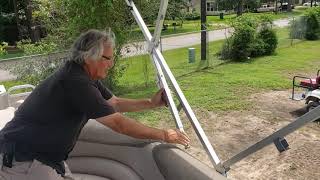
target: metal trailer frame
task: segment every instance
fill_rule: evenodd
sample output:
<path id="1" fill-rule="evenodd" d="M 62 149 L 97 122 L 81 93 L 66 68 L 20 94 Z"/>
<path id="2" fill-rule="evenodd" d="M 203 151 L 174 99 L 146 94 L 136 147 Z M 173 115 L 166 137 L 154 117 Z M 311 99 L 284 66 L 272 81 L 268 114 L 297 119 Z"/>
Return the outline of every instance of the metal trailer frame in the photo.
<path id="1" fill-rule="evenodd" d="M 125 0 L 136 21 L 143 33 L 146 40 L 148 49 L 157 73 L 158 86 L 164 88 L 166 93 L 169 108 L 174 118 L 175 122 L 177 128 L 184 132 L 183 125 L 180 118 L 179 113 L 181 106 L 186 114 L 203 146 L 209 157 L 209 158 L 215 169 L 217 171 L 224 175 L 230 170 L 230 166 L 248 156 L 268 145 L 274 143 L 280 153 L 288 149 L 288 144 L 284 137 L 310 122 L 317 120 L 320 120 L 320 106 L 306 114 L 298 118 L 291 123 L 256 143 L 225 161 L 221 162 L 213 148 L 201 126 L 177 82 L 159 49 L 159 42 L 164 19 L 168 3 L 168 0 L 161 0 L 156 27 L 153 37 L 151 34 L 141 16 L 133 1 L 134 0 Z M 177 107 L 173 99 L 167 80 L 171 83 L 173 91 L 174 91 L 176 96 L 180 103 Z"/>

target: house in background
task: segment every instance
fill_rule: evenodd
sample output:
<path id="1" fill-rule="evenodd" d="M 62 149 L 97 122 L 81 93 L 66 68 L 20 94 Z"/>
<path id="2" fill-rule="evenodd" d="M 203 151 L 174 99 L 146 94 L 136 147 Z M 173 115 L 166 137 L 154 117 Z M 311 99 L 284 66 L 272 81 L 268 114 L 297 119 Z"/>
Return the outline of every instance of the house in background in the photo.
<path id="1" fill-rule="evenodd" d="M 218 12 L 218 3 L 217 5 L 216 0 L 207 0 L 206 3 L 206 11 L 207 15 L 217 15 L 221 12 Z M 189 12 L 195 12 L 193 11 L 200 13 L 201 4 L 201 0 L 190 0 L 188 1 L 189 5 Z"/>

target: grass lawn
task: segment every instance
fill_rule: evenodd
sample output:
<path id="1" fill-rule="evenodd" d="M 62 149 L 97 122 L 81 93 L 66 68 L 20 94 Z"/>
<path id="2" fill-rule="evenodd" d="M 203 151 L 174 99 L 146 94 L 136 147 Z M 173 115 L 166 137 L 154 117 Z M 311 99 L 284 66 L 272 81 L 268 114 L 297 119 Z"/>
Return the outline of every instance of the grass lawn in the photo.
<path id="1" fill-rule="evenodd" d="M 274 55 L 270 56 L 253 59 L 249 62 L 243 63 L 227 62 L 219 60 L 214 54 L 221 48 L 223 41 L 212 42 L 209 46 L 210 52 L 209 68 L 202 70 L 198 68 L 201 67 L 199 46 L 194 46 L 196 49 L 196 63 L 192 64 L 187 63 L 188 59 L 187 48 L 172 50 L 163 53 L 170 67 L 186 97 L 193 108 L 201 108 L 213 111 L 244 110 L 253 106 L 245 99 L 253 93 L 271 90 L 281 90 L 291 88 L 291 82 L 293 74 L 300 72 L 313 71 L 317 70 L 312 63 L 319 62 L 320 58 L 320 41 L 294 41 L 291 47 L 291 42 L 288 38 L 288 29 L 278 29 L 279 41 L 279 47 Z M 120 79 L 121 89 L 118 94 L 125 97 L 135 98 L 150 97 L 156 90 L 154 79 L 154 71 L 148 56 L 138 56 L 123 60 L 123 63 L 127 64 L 128 68 L 124 76 Z M 152 122 L 156 121 L 159 116 L 163 116 L 163 111 L 157 112 L 132 113 L 134 117 Z M 303 53 L 300 52 L 303 48 Z M 147 69 L 145 64 L 148 64 Z"/>
<path id="2" fill-rule="evenodd" d="M 19 57 L 23 56 L 23 53 L 13 53 L 15 54 L 10 54 L 0 55 L 0 61 L 4 59 L 10 58 Z"/>

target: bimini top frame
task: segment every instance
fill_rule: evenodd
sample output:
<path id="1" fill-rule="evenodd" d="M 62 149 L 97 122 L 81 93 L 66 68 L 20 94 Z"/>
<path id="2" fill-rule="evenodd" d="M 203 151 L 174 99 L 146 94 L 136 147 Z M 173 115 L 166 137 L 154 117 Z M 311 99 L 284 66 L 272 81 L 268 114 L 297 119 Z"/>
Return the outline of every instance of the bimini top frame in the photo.
<path id="1" fill-rule="evenodd" d="M 129 6 L 130 10 L 143 33 L 148 45 L 148 49 L 153 61 L 153 63 L 157 71 L 157 75 L 159 86 L 164 88 L 166 93 L 169 106 L 170 110 L 174 117 L 177 128 L 183 131 L 183 126 L 181 121 L 179 115 L 177 108 L 175 104 L 170 90 L 166 78 L 167 78 L 172 85 L 173 89 L 176 94 L 179 101 L 194 129 L 201 142 L 209 156 L 212 163 L 216 169 L 219 169 L 220 160 L 219 159 L 196 117 L 184 95 L 180 88 L 171 71 L 158 47 L 162 27 L 168 3 L 168 0 L 161 0 L 160 8 L 158 16 L 156 28 L 154 32 L 154 36 L 152 36 L 135 5 L 132 0 L 126 0 L 127 5 Z"/>
<path id="2" fill-rule="evenodd" d="M 298 118 L 293 122 L 265 138 L 241 152 L 232 157 L 228 160 L 222 163 L 219 159 L 217 155 L 202 128 L 194 113 L 180 88 L 177 82 L 159 49 L 159 41 L 164 20 L 168 3 L 168 0 L 161 0 L 156 27 L 153 37 L 151 34 L 141 16 L 133 1 L 131 0 L 126 0 L 126 2 L 137 23 L 142 31 L 146 40 L 148 49 L 157 73 L 158 87 L 164 87 L 167 97 L 169 108 L 174 118 L 177 128 L 184 132 L 183 125 L 180 119 L 177 106 L 175 105 L 171 91 L 168 85 L 167 80 L 171 83 L 173 91 L 174 91 L 176 96 L 180 103 L 179 106 L 181 106 L 186 114 L 211 161 L 215 169 L 222 174 L 226 175 L 226 173 L 230 168 L 230 166 L 251 154 L 274 142 L 280 153 L 288 149 L 288 144 L 284 137 L 294 131 L 308 123 L 320 119 L 320 106 L 306 114 Z"/>

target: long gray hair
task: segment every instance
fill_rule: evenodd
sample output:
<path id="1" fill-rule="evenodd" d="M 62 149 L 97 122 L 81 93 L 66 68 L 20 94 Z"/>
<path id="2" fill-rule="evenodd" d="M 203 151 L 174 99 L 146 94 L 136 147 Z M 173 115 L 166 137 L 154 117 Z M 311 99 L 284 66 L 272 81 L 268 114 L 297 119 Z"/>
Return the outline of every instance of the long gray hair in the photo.
<path id="1" fill-rule="evenodd" d="M 103 51 L 105 46 L 109 46 L 114 49 L 115 43 L 115 37 L 113 32 L 109 28 L 109 32 L 96 30 L 95 29 L 91 29 L 84 33 L 79 36 L 74 43 L 71 49 L 71 58 L 70 60 L 75 62 L 81 65 L 84 64 L 85 59 L 89 58 L 93 60 L 98 60 L 102 57 Z"/>

